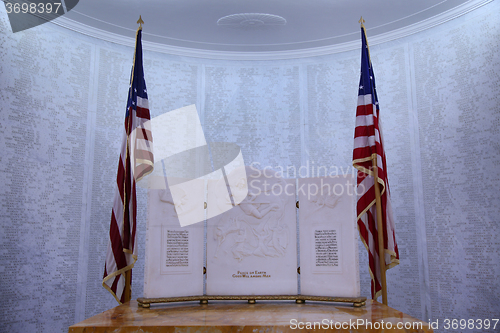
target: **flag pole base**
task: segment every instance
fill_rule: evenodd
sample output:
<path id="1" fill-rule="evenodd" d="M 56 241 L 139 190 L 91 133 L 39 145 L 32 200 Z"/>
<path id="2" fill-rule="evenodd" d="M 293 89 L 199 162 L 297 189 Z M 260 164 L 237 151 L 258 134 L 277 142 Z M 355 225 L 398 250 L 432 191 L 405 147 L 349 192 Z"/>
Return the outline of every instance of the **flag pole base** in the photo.
<path id="1" fill-rule="evenodd" d="M 366 297 L 340 297 L 318 296 L 296 295 L 204 295 L 200 296 L 169 297 L 161 298 L 138 298 L 137 301 L 139 307 L 146 308 L 150 308 L 150 304 L 163 303 L 183 302 L 192 301 L 198 301 L 202 304 L 208 304 L 210 300 L 239 300 L 246 301 L 250 304 L 254 304 L 258 301 L 287 300 L 294 301 L 298 304 L 302 304 L 306 301 L 316 301 L 338 303 L 351 303 L 355 307 L 361 307 L 366 305 Z"/>

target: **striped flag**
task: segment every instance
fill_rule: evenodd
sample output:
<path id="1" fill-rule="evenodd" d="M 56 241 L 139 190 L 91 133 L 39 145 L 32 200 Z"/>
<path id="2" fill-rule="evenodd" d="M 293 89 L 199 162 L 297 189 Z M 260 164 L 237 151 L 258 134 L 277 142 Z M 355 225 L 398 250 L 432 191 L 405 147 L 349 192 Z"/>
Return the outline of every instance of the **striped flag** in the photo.
<path id="1" fill-rule="evenodd" d="M 357 205 L 357 221 L 361 238 L 369 253 L 369 265 L 372 281 L 371 286 L 372 298 L 376 299 L 381 293 L 381 272 L 379 256 L 379 247 L 377 228 L 377 218 L 373 168 L 372 161 L 376 157 L 378 173 L 378 180 L 381 196 L 383 234 L 384 242 L 384 258 L 387 269 L 399 264 L 399 255 L 395 237 L 395 228 L 390 199 L 389 182 L 388 184 L 386 158 L 383 146 L 380 113 L 375 84 L 375 79 L 369 53 L 365 29 L 363 24 L 361 28 L 362 42 L 361 73 L 357 106 L 353 156 L 353 166 L 358 170 L 357 187 L 358 198 Z"/>
<path id="2" fill-rule="evenodd" d="M 152 145 L 152 137 L 150 127 L 150 115 L 146 87 L 144 79 L 142 56 L 142 46 L 141 41 L 142 29 L 138 28 L 136 36 L 136 46 L 129 90 L 122 144 L 118 167 L 115 196 L 113 204 L 107 253 L 103 281 L 103 287 L 110 291 L 120 304 L 125 301 L 125 272 L 132 269 L 137 258 L 136 251 L 136 217 L 137 213 L 136 182 L 146 175 L 152 172 L 154 163 Z"/>

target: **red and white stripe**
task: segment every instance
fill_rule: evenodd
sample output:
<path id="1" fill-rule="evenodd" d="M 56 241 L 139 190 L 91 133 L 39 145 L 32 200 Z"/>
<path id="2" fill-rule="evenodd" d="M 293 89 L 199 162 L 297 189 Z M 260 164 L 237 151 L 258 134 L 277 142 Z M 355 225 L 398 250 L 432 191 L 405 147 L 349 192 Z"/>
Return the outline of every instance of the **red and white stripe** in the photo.
<path id="1" fill-rule="evenodd" d="M 137 114 L 130 106 L 125 129 L 120 155 L 110 228 L 110 241 L 108 246 L 103 283 L 121 304 L 124 300 L 125 278 L 123 273 L 133 268 L 134 264 L 137 259 L 136 232 L 137 201 L 136 196 L 136 181 L 151 172 L 153 168 L 152 138 L 148 111 L 147 100 L 142 102 L 142 107 L 137 107 Z M 133 163 L 135 165 L 134 172 L 131 167 Z"/>
<path id="2" fill-rule="evenodd" d="M 386 269 L 391 268 L 399 263 L 399 256 L 395 236 L 395 228 L 390 199 L 390 194 L 387 176 L 387 167 L 381 132 L 381 126 L 378 109 L 372 101 L 372 94 L 359 95 L 356 117 L 353 158 L 353 166 L 358 169 L 357 190 L 358 195 L 357 210 L 358 227 L 361 238 L 369 253 L 369 264 L 372 281 L 372 297 L 377 298 L 381 292 L 381 274 L 379 260 L 376 204 L 372 159 L 377 158 L 378 179 L 381 196 L 385 258 Z"/>
<path id="3" fill-rule="evenodd" d="M 119 303 L 124 303 L 125 277 L 123 274 L 129 269 L 133 267 L 134 261 L 129 260 L 123 250 L 125 245 L 123 241 L 126 237 L 124 233 L 125 225 L 135 225 L 130 219 L 132 215 L 128 214 L 130 205 L 135 201 L 127 195 L 126 190 L 131 184 L 130 179 L 129 164 L 130 157 L 128 155 L 128 136 L 125 129 L 121 150 L 118 168 L 116 185 L 111 218 L 110 231 L 110 240 L 108 244 L 105 266 L 103 284 L 114 296 Z"/>

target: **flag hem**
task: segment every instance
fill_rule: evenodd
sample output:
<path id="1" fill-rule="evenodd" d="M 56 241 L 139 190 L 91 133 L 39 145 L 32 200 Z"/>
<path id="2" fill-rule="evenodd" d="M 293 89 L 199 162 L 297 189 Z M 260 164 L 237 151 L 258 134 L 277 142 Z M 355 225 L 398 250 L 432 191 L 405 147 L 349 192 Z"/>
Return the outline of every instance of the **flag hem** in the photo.
<path id="1" fill-rule="evenodd" d="M 132 255 L 133 260 L 134 259 L 133 263 L 108 275 L 104 278 L 102 282 L 102 286 L 112 294 L 116 300 L 120 305 L 123 304 L 118 298 L 114 292 L 111 289 L 105 282 L 112 278 L 113 278 L 124 273 L 125 273 L 133 268 L 138 258 L 137 255 Z M 123 249 L 123 252 L 127 253 L 131 253 L 131 251 L 127 249 Z"/>

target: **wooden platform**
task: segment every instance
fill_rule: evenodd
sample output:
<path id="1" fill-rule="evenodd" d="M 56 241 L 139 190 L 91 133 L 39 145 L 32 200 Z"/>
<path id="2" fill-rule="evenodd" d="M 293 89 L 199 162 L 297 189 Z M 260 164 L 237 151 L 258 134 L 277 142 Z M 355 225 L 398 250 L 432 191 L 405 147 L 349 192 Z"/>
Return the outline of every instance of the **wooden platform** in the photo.
<path id="1" fill-rule="evenodd" d="M 194 302 L 152 305 L 150 309 L 137 306 L 137 302 L 133 300 L 78 323 L 69 328 L 69 333 L 85 332 L 102 333 L 106 332 L 127 333 L 133 332 L 150 333 L 187 331 L 214 332 L 297 332 L 299 327 L 311 331 L 319 331 L 327 328 L 335 332 L 433 332 L 426 323 L 375 301 L 367 300 L 365 306 L 358 308 L 348 305 L 314 302 L 307 302 L 303 304 L 288 301 L 260 302 L 249 304 L 243 301 L 239 302 L 212 302 L 208 304 L 200 304 Z"/>

